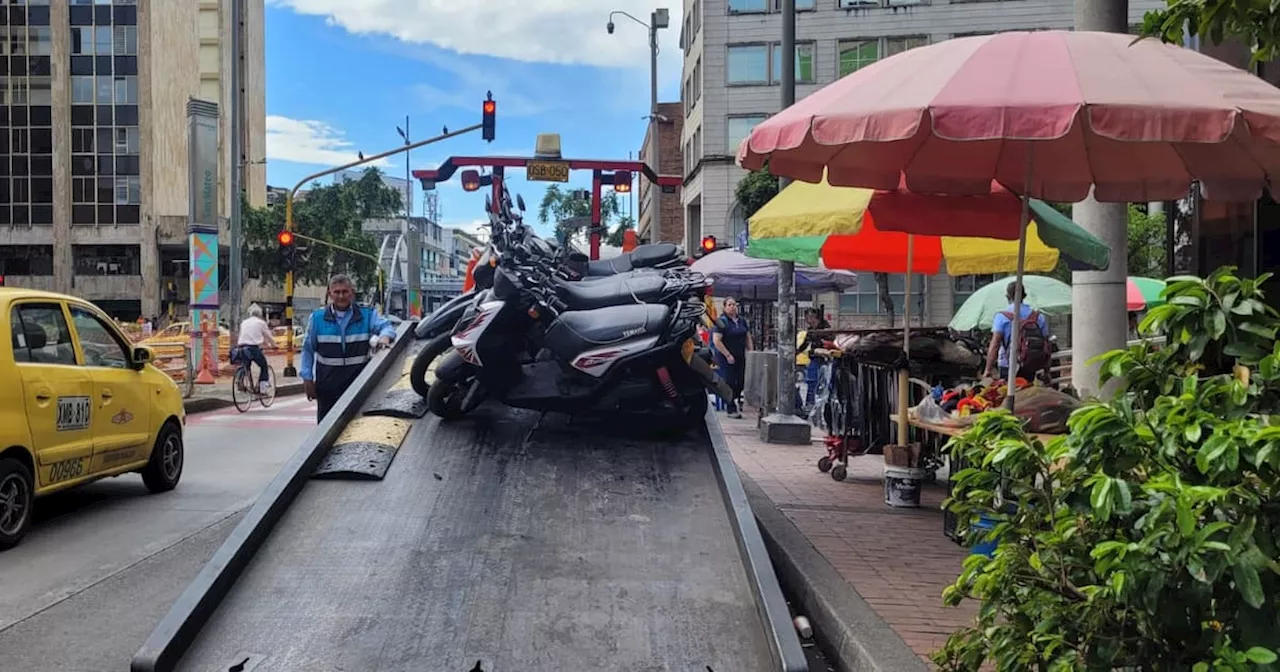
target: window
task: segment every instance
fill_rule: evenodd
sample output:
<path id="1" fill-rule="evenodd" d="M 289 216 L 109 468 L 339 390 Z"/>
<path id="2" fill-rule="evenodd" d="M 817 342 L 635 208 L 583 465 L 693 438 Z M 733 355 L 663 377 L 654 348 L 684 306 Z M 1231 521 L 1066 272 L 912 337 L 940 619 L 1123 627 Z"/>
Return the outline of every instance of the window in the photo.
<path id="1" fill-rule="evenodd" d="M 113 331 L 102 322 L 96 315 L 81 307 L 71 306 L 70 311 L 84 359 L 84 366 L 123 369 L 131 368 L 130 350 L 123 345 Z"/>
<path id="2" fill-rule="evenodd" d="M 94 54 L 101 56 L 112 55 L 114 40 L 114 35 L 112 26 L 105 26 L 99 25 L 94 28 Z"/>
<path id="3" fill-rule="evenodd" d="M 140 204 L 140 176 L 132 175 L 130 176 L 115 176 L 115 203 L 118 205 Z"/>
<path id="4" fill-rule="evenodd" d="M 72 104 L 92 104 L 94 101 L 94 94 L 95 88 L 94 77 L 90 76 L 71 76 L 72 98 Z"/>
<path id="5" fill-rule="evenodd" d="M 25 304 L 14 308 L 11 314 L 11 338 L 16 362 L 25 363 L 63 365 L 76 365 L 75 351 L 71 343 L 70 333 L 60 304 Z"/>
<path id="6" fill-rule="evenodd" d="M 53 276 L 53 245 L 2 245 L 0 249 L 0 274 L 19 276 Z"/>
<path id="7" fill-rule="evenodd" d="M 74 127 L 71 130 L 72 153 L 92 153 L 94 150 L 94 128 Z"/>
<path id="8" fill-rule="evenodd" d="M 137 76 L 116 76 L 114 79 L 114 102 L 117 104 L 128 104 L 132 105 L 138 103 Z"/>
<path id="9" fill-rule="evenodd" d="M 966 276 L 958 276 L 953 278 L 953 313 L 958 310 L 964 303 L 974 292 L 991 283 L 996 279 L 996 275 L 970 275 Z"/>
<path id="10" fill-rule="evenodd" d="M 885 315 L 889 313 L 881 306 L 874 273 L 858 273 L 858 286 L 854 291 L 844 293 L 839 297 L 840 314 Z M 888 293 L 893 305 L 895 318 L 899 318 L 903 313 L 903 301 L 905 290 L 905 274 L 889 274 L 888 279 Z M 912 281 L 912 291 L 916 300 L 912 306 L 912 320 L 917 319 L 923 312 L 923 294 L 925 279 L 924 275 L 917 275 Z"/>
<path id="11" fill-rule="evenodd" d="M 96 179 L 91 177 L 72 177 L 72 202 L 78 204 L 90 204 L 95 202 L 96 196 Z"/>
<path id="12" fill-rule="evenodd" d="M 138 127 L 117 127 L 113 129 L 115 138 L 114 149 L 116 154 L 139 154 L 139 131 Z"/>
<path id="13" fill-rule="evenodd" d="M 95 90 L 96 103 L 100 105 L 108 105 L 112 103 L 115 84 L 114 77 L 100 75 L 95 78 L 96 92 Z"/>
<path id="14" fill-rule="evenodd" d="M 46 26 L 28 26 L 27 47 L 29 55 L 44 56 L 49 56 L 52 52 L 52 39 L 51 28 Z"/>
<path id="15" fill-rule="evenodd" d="M 889 57 L 920 46 L 926 46 L 928 43 L 928 36 L 915 36 L 911 37 L 906 37 L 886 38 L 885 42 L 884 57 Z"/>
<path id="16" fill-rule="evenodd" d="M 838 45 L 839 62 L 838 67 L 838 76 L 843 77 L 862 68 L 878 60 L 879 45 L 877 40 L 870 40 L 841 41 Z"/>
<path id="17" fill-rule="evenodd" d="M 813 59 L 815 48 L 814 43 L 798 43 L 796 47 L 795 64 L 795 78 L 797 83 L 810 83 L 814 81 Z M 781 45 L 774 43 L 771 47 L 772 56 L 772 70 L 771 83 L 780 83 L 781 79 L 782 62 Z"/>
<path id="18" fill-rule="evenodd" d="M 118 56 L 125 55 L 137 55 L 137 26 L 114 26 L 113 54 Z"/>
<path id="19" fill-rule="evenodd" d="M 839 8 L 846 9 L 850 9 L 872 7 L 876 7 L 880 6 L 880 0 L 839 0 Z"/>
<path id="20" fill-rule="evenodd" d="M 51 81 L 49 77 L 28 77 L 29 84 L 28 99 L 30 105 L 52 105 L 51 86 Z"/>
<path id="21" fill-rule="evenodd" d="M 136 245 L 72 245 L 74 275 L 84 276 L 121 275 L 135 276 L 140 274 L 140 247 Z"/>
<path id="22" fill-rule="evenodd" d="M 25 154 L 29 153 L 29 134 L 30 130 L 27 128 L 15 128 L 11 130 L 11 138 L 10 151 L 14 154 Z"/>
<path id="23" fill-rule="evenodd" d="M 763 84 L 769 82 L 768 71 L 768 60 L 769 46 L 762 44 L 754 45 L 731 45 L 728 49 L 727 71 L 729 84 Z"/>
<path id="24" fill-rule="evenodd" d="M 797 12 L 802 11 L 811 11 L 815 9 L 816 5 L 815 0 L 795 0 L 795 8 Z M 773 0 L 773 12 L 780 12 L 781 8 L 782 0 Z"/>
<path id="25" fill-rule="evenodd" d="M 743 139 L 747 137 L 754 126 L 767 119 L 767 115 L 760 114 L 756 115 L 732 116 L 727 119 L 728 138 L 727 151 L 728 155 L 735 155 Z"/>
<path id="26" fill-rule="evenodd" d="M 93 28 L 90 26 L 71 26 L 71 50 L 73 55 L 93 55 Z"/>
<path id="27" fill-rule="evenodd" d="M 767 0 L 728 0 L 728 10 L 730 14 L 749 13 L 762 13 L 766 12 L 768 7 Z"/>

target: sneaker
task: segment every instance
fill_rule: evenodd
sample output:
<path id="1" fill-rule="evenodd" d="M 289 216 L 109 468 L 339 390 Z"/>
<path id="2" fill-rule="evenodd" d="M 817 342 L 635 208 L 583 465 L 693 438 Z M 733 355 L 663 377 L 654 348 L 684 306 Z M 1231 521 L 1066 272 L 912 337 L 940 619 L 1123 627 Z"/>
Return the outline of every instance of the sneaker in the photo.
<path id="1" fill-rule="evenodd" d="M 270 385 L 268 381 L 261 381 L 259 384 L 259 393 L 264 395 L 268 393 L 270 389 Z"/>

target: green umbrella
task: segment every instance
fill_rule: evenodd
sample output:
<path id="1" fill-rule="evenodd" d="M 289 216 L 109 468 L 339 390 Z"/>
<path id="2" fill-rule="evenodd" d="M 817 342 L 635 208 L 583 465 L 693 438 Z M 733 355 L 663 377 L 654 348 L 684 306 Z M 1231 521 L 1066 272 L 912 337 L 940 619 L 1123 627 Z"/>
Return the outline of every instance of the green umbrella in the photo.
<path id="1" fill-rule="evenodd" d="M 1016 279 L 1011 276 L 995 281 L 976 290 L 956 312 L 949 325 L 952 330 L 963 331 L 978 329 L 990 330 L 995 316 L 1000 312 L 1008 309 L 1010 302 L 1007 298 L 1007 287 Z M 1022 278 L 1025 296 L 1024 303 L 1047 315 L 1070 314 L 1072 306 L 1072 290 L 1070 286 L 1051 277 L 1028 275 Z"/>

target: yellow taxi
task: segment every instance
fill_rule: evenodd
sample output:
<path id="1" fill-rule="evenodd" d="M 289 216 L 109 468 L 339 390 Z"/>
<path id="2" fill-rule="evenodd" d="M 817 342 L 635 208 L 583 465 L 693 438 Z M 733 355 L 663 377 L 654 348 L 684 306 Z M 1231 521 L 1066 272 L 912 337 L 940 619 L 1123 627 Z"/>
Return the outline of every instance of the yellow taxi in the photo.
<path id="1" fill-rule="evenodd" d="M 181 393 L 171 378 L 151 364 L 154 355 L 148 347 L 133 347 L 113 321 L 91 303 L 71 296 L 17 288 L 0 288 L 0 551 L 18 544 L 29 529 L 35 499 L 54 492 L 110 476 L 139 471 L 150 492 L 171 491 L 180 481 L 184 460 L 183 430 L 185 415 Z"/>

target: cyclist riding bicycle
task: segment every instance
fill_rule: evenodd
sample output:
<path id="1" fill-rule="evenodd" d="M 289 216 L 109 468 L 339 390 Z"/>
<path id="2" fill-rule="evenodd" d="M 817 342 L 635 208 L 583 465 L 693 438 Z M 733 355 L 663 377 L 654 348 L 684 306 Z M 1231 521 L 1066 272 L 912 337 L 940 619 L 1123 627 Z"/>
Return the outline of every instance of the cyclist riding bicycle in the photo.
<path id="1" fill-rule="evenodd" d="M 263 344 L 269 344 L 273 348 L 277 347 L 274 337 L 269 326 L 263 318 L 262 309 L 256 305 L 249 307 L 249 316 L 241 323 L 237 345 L 239 352 L 239 364 L 247 369 L 251 377 L 252 372 L 251 364 L 257 364 L 260 370 L 259 381 L 259 393 L 266 394 L 269 389 L 269 381 L 268 364 L 263 349 Z"/>

